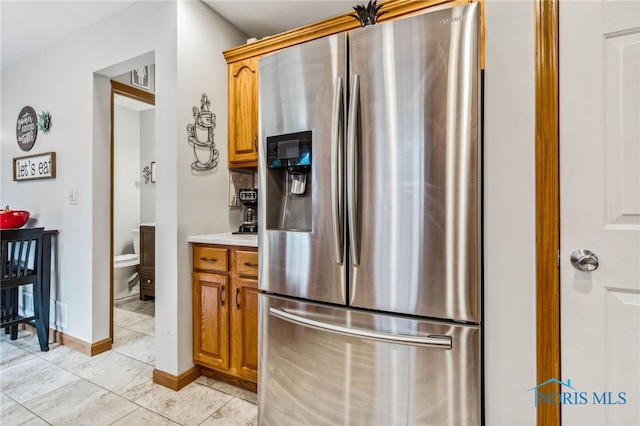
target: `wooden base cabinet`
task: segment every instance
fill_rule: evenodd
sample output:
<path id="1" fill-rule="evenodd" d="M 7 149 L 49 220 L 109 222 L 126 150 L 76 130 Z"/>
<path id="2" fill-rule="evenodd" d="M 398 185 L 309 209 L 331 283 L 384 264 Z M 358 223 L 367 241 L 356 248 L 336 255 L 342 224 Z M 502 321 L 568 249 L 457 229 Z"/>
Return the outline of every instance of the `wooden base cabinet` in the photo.
<path id="1" fill-rule="evenodd" d="M 257 386 L 258 348 L 258 308 L 257 249 L 244 247 L 193 244 L 193 346 L 194 362 L 204 368 L 203 374 L 255 391 Z"/>
<path id="2" fill-rule="evenodd" d="M 228 323 L 229 318 L 228 305 L 223 302 L 228 286 L 228 276 L 210 273 L 194 272 L 193 277 L 194 283 L 193 292 L 194 308 L 194 362 L 201 363 L 207 367 L 229 370 L 229 332 Z"/>
<path id="3" fill-rule="evenodd" d="M 236 368 L 238 375 L 249 380 L 257 382 L 258 354 L 257 346 L 258 336 L 258 283 L 256 278 L 238 278 L 234 280 L 234 291 L 236 304 L 232 312 L 233 337 L 232 363 Z"/>
<path id="4" fill-rule="evenodd" d="M 146 300 L 151 297 L 155 297 L 155 226 L 148 226 L 140 226 L 140 232 L 139 236 L 140 240 L 140 291 L 139 296 L 140 300 Z"/>

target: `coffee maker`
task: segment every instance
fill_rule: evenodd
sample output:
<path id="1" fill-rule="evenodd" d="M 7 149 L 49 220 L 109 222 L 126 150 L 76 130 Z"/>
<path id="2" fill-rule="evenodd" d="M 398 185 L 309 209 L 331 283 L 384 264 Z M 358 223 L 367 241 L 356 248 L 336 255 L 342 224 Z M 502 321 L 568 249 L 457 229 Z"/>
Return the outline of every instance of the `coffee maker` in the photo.
<path id="1" fill-rule="evenodd" d="M 257 193 L 257 188 L 240 188 L 238 194 L 243 206 L 242 209 L 242 216 L 243 220 L 237 233 L 257 233 Z"/>

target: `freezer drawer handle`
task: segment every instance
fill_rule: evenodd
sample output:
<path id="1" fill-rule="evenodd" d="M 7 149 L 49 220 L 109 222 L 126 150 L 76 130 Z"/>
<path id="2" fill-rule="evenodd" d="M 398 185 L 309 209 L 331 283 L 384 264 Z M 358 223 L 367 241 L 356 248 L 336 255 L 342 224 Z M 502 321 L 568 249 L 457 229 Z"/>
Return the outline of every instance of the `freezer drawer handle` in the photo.
<path id="1" fill-rule="evenodd" d="M 270 315 L 292 323 L 347 336 L 389 343 L 428 347 L 443 349 L 452 349 L 452 337 L 444 335 L 413 336 L 403 335 L 395 335 L 332 324 L 327 323 L 303 317 L 286 311 L 284 308 L 272 305 L 269 309 Z"/>

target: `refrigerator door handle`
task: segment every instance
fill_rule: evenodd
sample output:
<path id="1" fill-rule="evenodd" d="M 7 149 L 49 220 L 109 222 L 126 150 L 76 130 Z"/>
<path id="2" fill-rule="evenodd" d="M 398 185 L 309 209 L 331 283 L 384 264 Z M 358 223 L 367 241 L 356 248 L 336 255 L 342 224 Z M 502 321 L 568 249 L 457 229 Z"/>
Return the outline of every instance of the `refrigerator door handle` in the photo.
<path id="1" fill-rule="evenodd" d="M 331 200 L 332 232 L 334 251 L 334 263 L 341 265 L 343 262 L 343 216 L 344 212 L 343 197 L 344 178 L 343 155 L 343 141 L 344 137 L 343 128 L 343 117 L 344 113 L 343 102 L 343 79 L 338 76 L 335 80 L 332 111 L 331 138 Z"/>
<path id="2" fill-rule="evenodd" d="M 324 331 L 342 335 L 387 343 L 399 344 L 424 347 L 429 347 L 448 350 L 452 348 L 452 337 L 445 335 L 430 335 L 426 336 L 408 335 L 397 335 L 369 330 L 328 323 L 308 318 L 288 312 L 284 308 L 273 305 L 269 309 L 269 314 L 280 319 L 296 324 Z"/>
<path id="3" fill-rule="evenodd" d="M 358 126 L 359 89 L 359 75 L 353 74 L 350 82 L 351 94 L 350 92 L 347 144 L 347 187 L 348 209 L 348 220 L 351 260 L 352 266 L 358 266 L 360 262 L 359 254 L 360 248 L 359 233 L 357 228 L 358 208 L 357 179 L 359 171 L 357 168 L 358 160 L 357 156 Z"/>

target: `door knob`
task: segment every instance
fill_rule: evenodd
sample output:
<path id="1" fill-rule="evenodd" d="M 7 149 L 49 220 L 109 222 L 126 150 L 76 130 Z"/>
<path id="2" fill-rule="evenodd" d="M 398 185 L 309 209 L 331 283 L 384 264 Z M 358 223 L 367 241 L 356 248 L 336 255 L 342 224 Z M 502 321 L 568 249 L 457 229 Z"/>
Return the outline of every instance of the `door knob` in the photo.
<path id="1" fill-rule="evenodd" d="M 581 249 L 573 252 L 570 257 L 571 263 L 576 269 L 581 271 L 590 272 L 598 268 L 599 263 L 596 254 L 586 249 Z"/>

